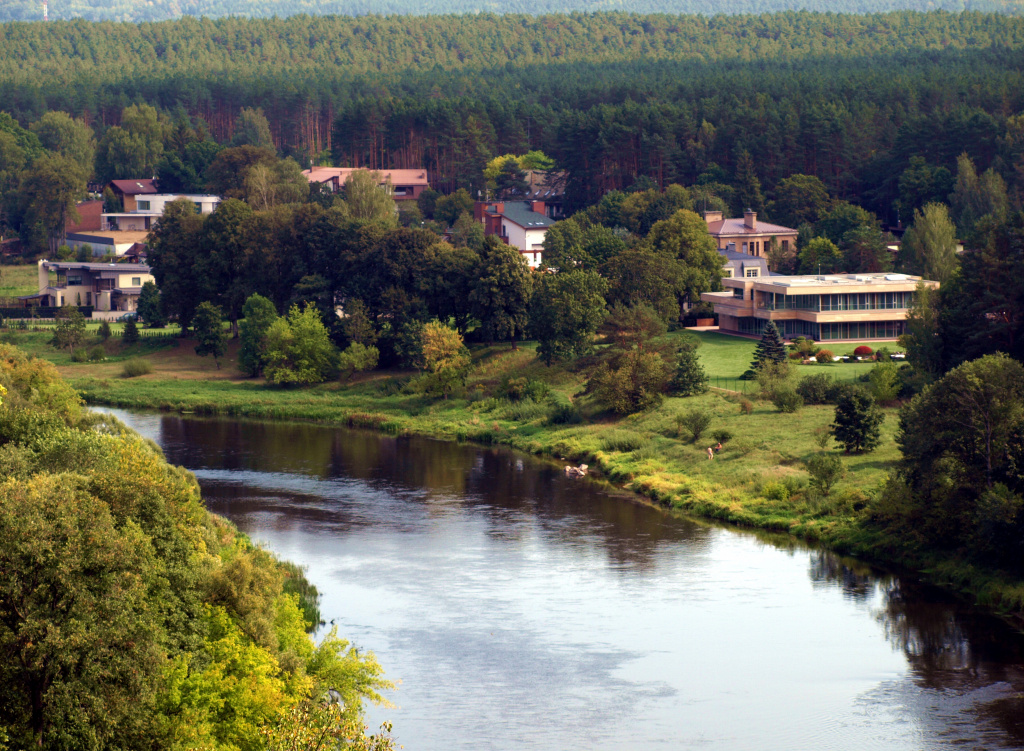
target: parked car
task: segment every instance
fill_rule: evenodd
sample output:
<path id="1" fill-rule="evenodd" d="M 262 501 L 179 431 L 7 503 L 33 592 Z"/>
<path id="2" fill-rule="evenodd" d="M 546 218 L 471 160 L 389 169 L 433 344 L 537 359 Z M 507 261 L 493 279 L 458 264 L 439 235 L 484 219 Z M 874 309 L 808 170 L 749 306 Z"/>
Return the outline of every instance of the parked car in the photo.
<path id="1" fill-rule="evenodd" d="M 137 314 L 133 312 L 128 312 L 123 314 L 115 319 L 116 322 L 126 322 L 130 320 L 137 320 Z"/>

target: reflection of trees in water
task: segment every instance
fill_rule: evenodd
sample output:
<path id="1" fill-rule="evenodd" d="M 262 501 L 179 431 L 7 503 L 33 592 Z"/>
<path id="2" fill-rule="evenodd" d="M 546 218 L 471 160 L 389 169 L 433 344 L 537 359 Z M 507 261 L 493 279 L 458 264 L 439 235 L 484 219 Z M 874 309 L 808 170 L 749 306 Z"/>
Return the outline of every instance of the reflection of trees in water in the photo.
<path id="1" fill-rule="evenodd" d="M 811 551 L 808 575 L 815 586 L 838 586 L 847 598 L 864 601 L 875 593 L 878 575 L 866 564 L 825 551 Z"/>
<path id="2" fill-rule="evenodd" d="M 423 505 L 428 514 L 449 513 L 453 505 L 484 513 L 490 524 L 489 534 L 504 539 L 521 539 L 539 525 L 547 537 L 567 545 L 596 546 L 604 550 L 614 564 L 636 570 L 652 570 L 665 543 L 684 543 L 692 550 L 704 550 L 712 530 L 672 517 L 591 482 L 566 479 L 560 468 L 502 449 L 489 449 L 418 438 L 382 436 L 368 432 L 311 425 L 168 417 L 162 421 L 162 434 L 169 460 L 192 467 L 298 474 L 322 478 L 355 478 L 378 490 L 396 493 Z M 229 494 L 224 488 L 212 490 L 213 497 Z M 318 515 L 313 507 L 303 516 Z"/>

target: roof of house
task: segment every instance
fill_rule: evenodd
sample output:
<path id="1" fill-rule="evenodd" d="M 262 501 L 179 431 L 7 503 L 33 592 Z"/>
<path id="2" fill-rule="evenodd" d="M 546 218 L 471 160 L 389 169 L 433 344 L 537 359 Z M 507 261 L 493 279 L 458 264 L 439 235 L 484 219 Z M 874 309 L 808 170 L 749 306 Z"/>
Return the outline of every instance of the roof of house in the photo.
<path id="1" fill-rule="evenodd" d="M 129 179 L 125 180 L 112 180 L 111 184 L 124 195 L 156 194 L 158 191 L 153 179 Z"/>
<path id="2" fill-rule="evenodd" d="M 750 227 L 745 224 L 743 218 L 733 218 L 714 221 L 708 223 L 708 232 L 713 236 L 732 236 L 778 234 L 797 234 L 798 230 L 765 222 L 758 220 L 756 229 Z"/>
<path id="3" fill-rule="evenodd" d="M 501 215 L 519 226 L 527 229 L 536 228 L 547 228 L 556 222 L 543 214 L 533 211 L 531 203 L 523 201 L 509 201 L 504 203 L 504 207 Z M 498 213 L 495 206 L 488 206 L 487 212 L 494 214 Z"/>
<path id="4" fill-rule="evenodd" d="M 122 231 L 108 230 L 106 231 L 86 231 L 66 234 L 67 239 L 75 242 L 99 244 L 103 245 L 144 243 L 150 235 L 149 231 Z"/>
<path id="5" fill-rule="evenodd" d="M 426 169 L 396 169 L 394 170 L 377 170 L 385 180 L 390 178 L 391 185 L 421 185 L 425 186 L 429 185 Z M 344 184 L 350 174 L 356 171 L 372 171 L 367 168 L 348 168 L 314 167 L 302 172 L 309 182 L 327 182 L 337 178 L 339 183 Z"/>
<path id="6" fill-rule="evenodd" d="M 552 171 L 526 170 L 526 180 L 529 187 L 525 197 L 535 200 L 557 200 L 562 198 L 564 194 L 567 173 L 560 171 Z"/>

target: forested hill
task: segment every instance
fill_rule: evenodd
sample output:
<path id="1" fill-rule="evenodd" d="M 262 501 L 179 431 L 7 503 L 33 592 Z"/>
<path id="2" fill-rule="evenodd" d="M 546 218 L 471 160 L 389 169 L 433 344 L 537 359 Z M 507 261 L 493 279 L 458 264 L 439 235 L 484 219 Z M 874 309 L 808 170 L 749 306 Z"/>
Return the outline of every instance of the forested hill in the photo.
<path id="1" fill-rule="evenodd" d="M 537 14 L 610 11 L 614 10 L 643 13 L 728 14 L 774 12 L 789 10 L 803 10 L 846 13 L 873 13 L 900 10 L 942 10 L 954 12 L 969 10 L 992 12 L 1020 13 L 1024 5 L 1020 0 L 535 0 L 523 0 L 152 0 L 143 4 L 132 0 L 49 0 L 50 19 L 67 20 L 77 18 L 95 21 L 120 21 L 143 22 L 167 20 L 187 16 L 208 16 L 285 17 L 298 14 L 321 15 L 426 15 L 460 13 L 506 13 Z M 0 6 L 0 21 L 33 21 L 42 19 L 42 0 L 5 0 Z"/>

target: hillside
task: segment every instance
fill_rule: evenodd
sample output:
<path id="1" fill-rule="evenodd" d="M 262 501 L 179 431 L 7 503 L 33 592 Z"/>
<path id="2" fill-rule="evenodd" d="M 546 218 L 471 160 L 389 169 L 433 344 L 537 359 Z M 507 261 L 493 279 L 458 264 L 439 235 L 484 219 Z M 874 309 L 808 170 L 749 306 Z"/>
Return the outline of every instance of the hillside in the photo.
<path id="1" fill-rule="evenodd" d="M 1022 7 L 1019 0 L 837 0 L 728 0 L 724 3 L 704 0 L 543 0 L 537 3 L 520 0 L 459 0 L 452 2 L 429 0 L 413 3 L 402 0 L 221 0 L 154 0 L 144 4 L 123 0 L 52 0 L 49 9 L 50 20 L 66 20 L 78 18 L 94 21 L 150 22 L 192 16 L 222 17 L 227 16 L 266 17 L 299 15 L 418 15 L 484 13 L 518 13 L 535 15 L 553 13 L 592 12 L 616 10 L 643 13 L 728 14 L 775 12 L 791 10 L 849 13 L 872 13 L 905 10 L 923 11 L 940 10 L 955 12 L 966 10 L 1019 13 Z M 33 21 L 42 19 L 42 0 L 9 0 L 0 6 L 0 21 Z"/>

